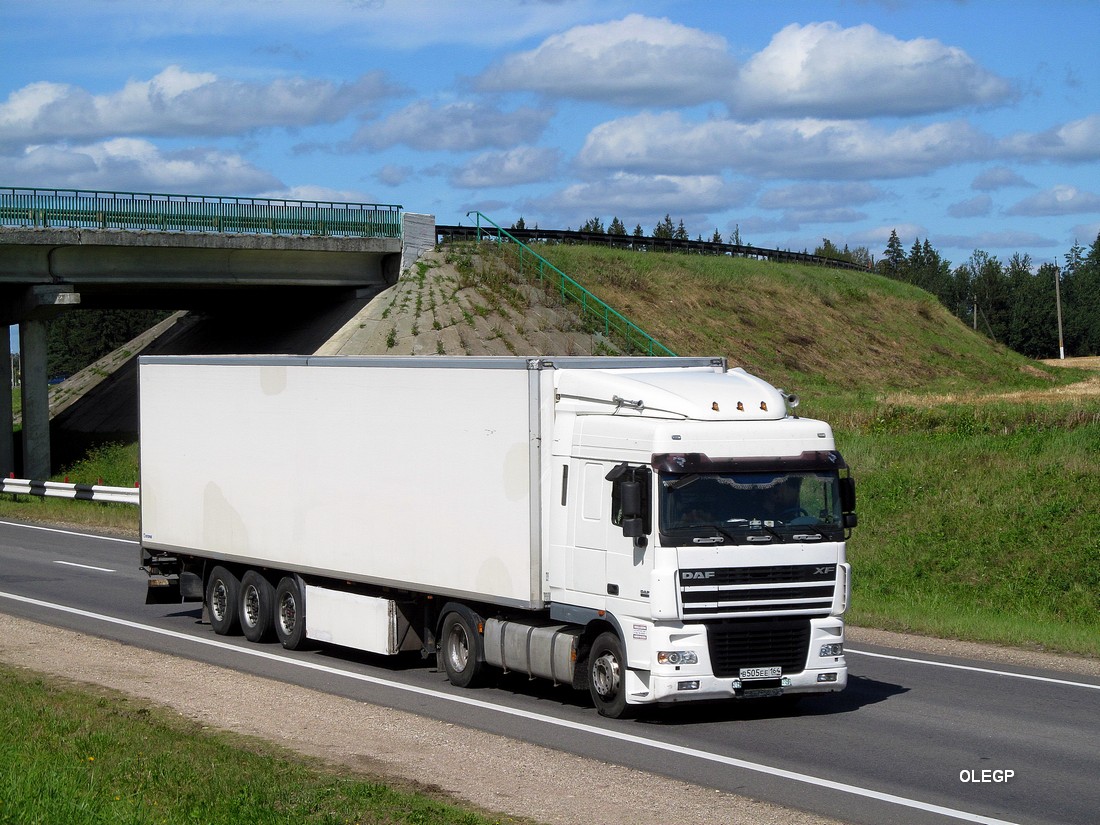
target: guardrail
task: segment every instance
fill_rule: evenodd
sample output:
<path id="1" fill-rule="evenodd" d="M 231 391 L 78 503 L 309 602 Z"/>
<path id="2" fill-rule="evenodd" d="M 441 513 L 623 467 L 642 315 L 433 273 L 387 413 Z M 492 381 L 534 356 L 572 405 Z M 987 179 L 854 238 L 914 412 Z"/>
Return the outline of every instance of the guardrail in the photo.
<path id="1" fill-rule="evenodd" d="M 605 246 L 643 251 L 680 252 L 747 257 L 782 262 L 801 263 L 860 271 L 874 271 L 871 267 L 845 260 L 808 253 L 803 253 L 713 241 L 597 233 L 573 230 L 521 229 L 512 228 L 507 231 L 514 237 L 525 242 L 574 243 Z M 480 228 L 473 226 L 437 225 L 436 231 L 439 238 L 463 240 L 478 237 Z"/>
<path id="2" fill-rule="evenodd" d="M 140 489 L 136 486 L 132 488 L 100 485 L 75 484 L 71 483 L 8 478 L 0 480 L 0 492 L 7 493 L 106 502 L 115 502 L 136 505 L 140 504 Z"/>
<path id="3" fill-rule="evenodd" d="M 0 187 L 0 225 L 45 228 L 53 227 L 161 231 L 364 237 L 401 237 L 401 205 L 371 204 L 221 196 Z"/>
<path id="4" fill-rule="evenodd" d="M 641 352 L 650 355 L 676 356 L 674 352 L 601 300 L 517 238 L 511 231 L 504 229 L 480 212 L 469 212 L 466 217 L 476 216 L 476 240 L 480 241 L 483 236 L 494 238 L 500 248 L 507 239 L 518 252 L 518 270 L 521 277 L 525 276 L 524 265 L 532 266 L 540 283 L 549 279 L 554 290 L 561 297 L 562 301 L 576 303 L 584 319 L 602 330 L 606 337 L 615 336 L 625 344 L 628 352 Z M 481 223 L 484 218 L 494 229 L 483 229 Z"/>

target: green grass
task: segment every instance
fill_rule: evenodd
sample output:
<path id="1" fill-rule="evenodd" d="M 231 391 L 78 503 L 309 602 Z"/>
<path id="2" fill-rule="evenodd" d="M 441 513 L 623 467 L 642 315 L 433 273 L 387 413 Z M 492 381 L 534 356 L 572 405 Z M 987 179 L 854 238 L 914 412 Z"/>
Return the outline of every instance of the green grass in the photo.
<path id="1" fill-rule="evenodd" d="M 230 734 L 210 732 L 167 711 L 105 691 L 76 690 L 13 668 L 0 667 L 0 823 L 203 823 L 207 825 L 310 823 L 333 825 L 360 823 L 434 825 L 480 825 L 522 821 L 485 816 L 418 792 L 395 789 L 358 776 L 327 769 L 267 743 Z"/>
<path id="2" fill-rule="evenodd" d="M 1066 427 L 945 427 L 942 422 L 936 429 L 875 430 L 838 433 L 838 443 L 858 479 L 860 524 L 848 546 L 854 577 L 851 621 L 859 625 L 1100 656 L 1100 498 L 1100 423 Z"/>
<path id="3" fill-rule="evenodd" d="M 93 528 L 116 532 L 137 533 L 139 516 L 137 507 L 129 504 L 72 500 L 48 497 L 0 494 L 0 517 L 26 521 L 65 524 L 78 524 Z M 97 484 L 101 482 L 107 486 L 131 487 L 138 482 L 138 445 L 113 443 L 99 446 L 89 451 L 84 458 L 56 473 L 50 480 L 82 484 Z"/>

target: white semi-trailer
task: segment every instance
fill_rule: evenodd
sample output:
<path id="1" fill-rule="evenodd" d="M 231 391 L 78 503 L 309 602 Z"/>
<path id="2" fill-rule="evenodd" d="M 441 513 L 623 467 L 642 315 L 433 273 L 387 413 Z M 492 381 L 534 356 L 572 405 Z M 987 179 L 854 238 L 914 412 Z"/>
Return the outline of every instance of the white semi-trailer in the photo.
<path id="1" fill-rule="evenodd" d="M 614 718 L 641 704 L 790 695 L 841 690 L 847 681 L 842 620 L 851 592 L 844 540 L 854 523 L 854 485 L 827 424 L 795 415 L 794 398 L 718 358 L 165 357 L 140 358 L 141 559 L 149 575 L 149 601 L 200 600 L 216 633 L 242 632 L 251 642 L 275 637 L 290 650 L 321 641 L 386 655 L 414 650 L 435 657 L 454 685 L 471 686 L 496 667 L 588 689 L 599 712 Z"/>

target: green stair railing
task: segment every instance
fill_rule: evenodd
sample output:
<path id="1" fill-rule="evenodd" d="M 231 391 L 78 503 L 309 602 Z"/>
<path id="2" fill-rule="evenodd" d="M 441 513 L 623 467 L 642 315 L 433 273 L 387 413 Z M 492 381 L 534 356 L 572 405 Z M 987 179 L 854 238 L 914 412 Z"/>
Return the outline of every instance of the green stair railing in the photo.
<path id="1" fill-rule="evenodd" d="M 0 187 L 0 225 L 24 227 L 47 227 L 164 231 L 400 238 L 401 234 L 401 205 L 330 202 L 261 198 Z"/>
<path id="2" fill-rule="evenodd" d="M 621 340 L 628 352 L 640 352 L 650 355 L 675 356 L 675 353 L 578 283 L 517 238 L 480 212 L 469 212 L 466 217 L 475 216 L 478 242 L 483 236 L 495 240 L 499 248 L 503 248 L 506 241 L 518 253 L 518 270 L 521 277 L 536 277 L 541 284 L 548 285 L 561 299 L 563 303 L 572 303 L 578 307 L 586 324 L 597 329 L 601 329 L 606 337 Z M 487 222 L 492 228 L 482 228 L 482 221 Z"/>

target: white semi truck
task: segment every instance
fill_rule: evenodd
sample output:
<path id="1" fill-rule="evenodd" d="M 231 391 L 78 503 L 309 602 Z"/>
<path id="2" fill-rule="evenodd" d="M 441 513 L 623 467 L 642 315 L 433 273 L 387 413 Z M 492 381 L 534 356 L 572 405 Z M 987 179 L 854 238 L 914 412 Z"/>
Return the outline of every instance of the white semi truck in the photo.
<path id="1" fill-rule="evenodd" d="M 454 685 L 471 686 L 495 670 L 516 671 L 587 690 L 600 714 L 618 718 L 642 704 L 791 695 L 841 690 L 847 682 L 842 618 L 851 597 L 845 540 L 856 521 L 854 484 L 827 424 L 795 414 L 796 399 L 718 358 L 562 358 L 225 356 L 140 358 L 141 556 L 151 602 L 200 600 L 216 634 L 243 633 L 252 642 L 276 638 L 289 650 L 324 642 L 387 655 L 416 650 L 438 662 Z"/>

